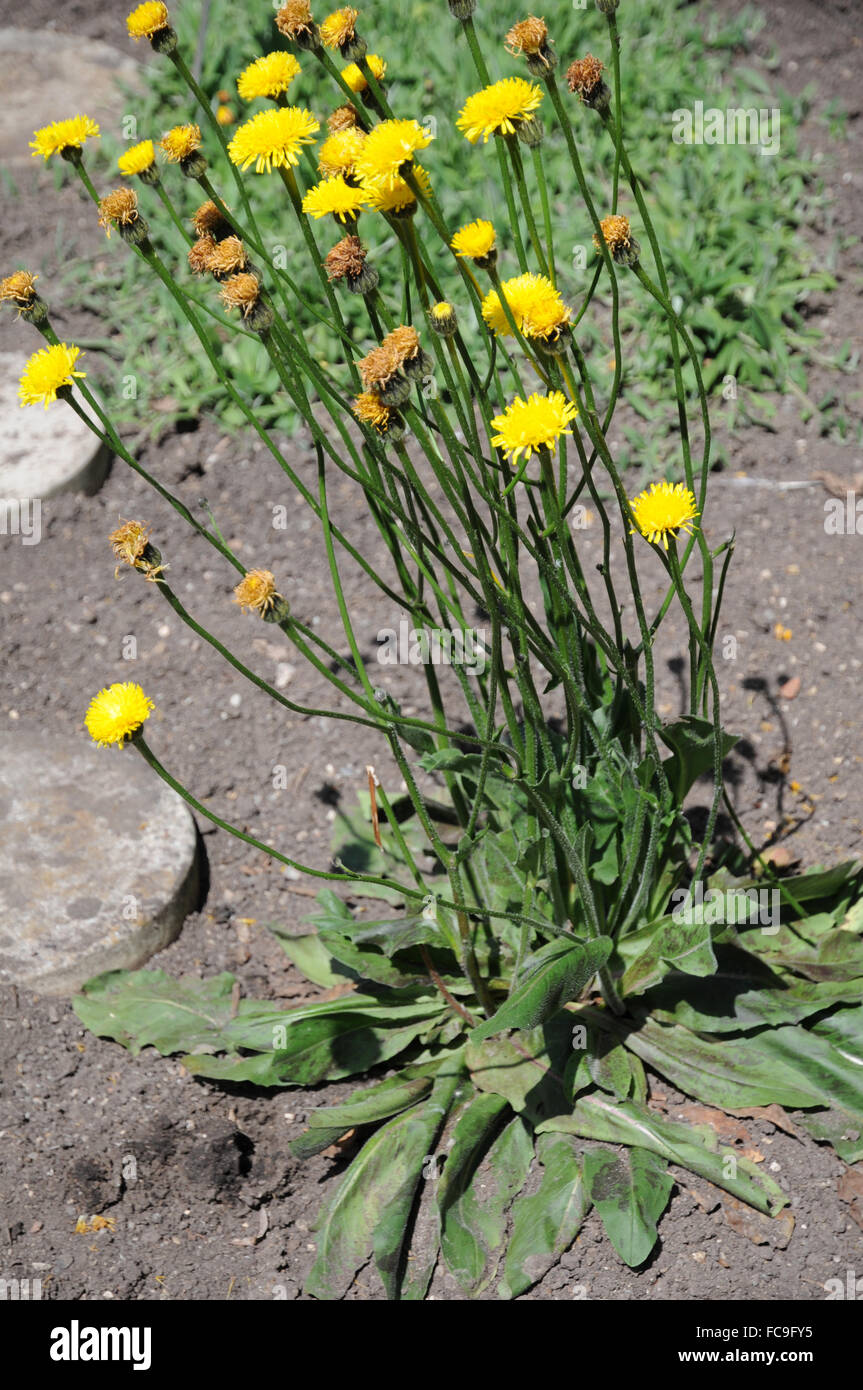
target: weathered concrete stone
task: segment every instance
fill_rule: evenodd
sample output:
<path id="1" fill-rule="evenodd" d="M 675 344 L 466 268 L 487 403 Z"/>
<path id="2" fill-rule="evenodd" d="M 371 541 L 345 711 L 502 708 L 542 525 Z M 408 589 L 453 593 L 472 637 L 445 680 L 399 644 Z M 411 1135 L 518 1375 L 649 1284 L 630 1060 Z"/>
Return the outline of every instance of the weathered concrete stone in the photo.
<path id="1" fill-rule="evenodd" d="M 61 492 L 76 491 L 90 495 L 98 491 L 110 467 L 111 452 L 63 400 L 58 400 L 46 409 L 39 405 L 22 407 L 18 395 L 18 384 L 29 354 L 23 353 L 0 353 L 0 533 L 12 533 L 12 525 L 3 526 L 3 512 L 13 510 L 8 504 L 47 498 Z M 77 401 L 92 419 L 93 413 L 79 396 Z"/>
<path id="2" fill-rule="evenodd" d="M 0 736 L 0 981 L 52 995 L 75 993 L 87 979 L 110 969 L 137 968 L 175 938 L 197 898 L 199 879 L 196 827 L 185 803 L 159 780 L 132 748 L 97 749 L 84 735 L 70 737 L 24 732 Z"/>
<path id="3" fill-rule="evenodd" d="M 84 113 L 96 121 L 102 130 L 121 136 L 120 120 L 129 107 L 128 97 L 124 97 L 119 83 L 134 87 L 140 83 L 140 66 L 133 57 L 105 42 L 63 33 L 5 27 L 0 30 L 0 89 L 5 95 L 0 107 L 0 164 L 17 172 L 38 166 L 28 145 L 35 130 L 57 120 Z M 118 32 L 123 33 L 122 11 L 118 11 Z"/>

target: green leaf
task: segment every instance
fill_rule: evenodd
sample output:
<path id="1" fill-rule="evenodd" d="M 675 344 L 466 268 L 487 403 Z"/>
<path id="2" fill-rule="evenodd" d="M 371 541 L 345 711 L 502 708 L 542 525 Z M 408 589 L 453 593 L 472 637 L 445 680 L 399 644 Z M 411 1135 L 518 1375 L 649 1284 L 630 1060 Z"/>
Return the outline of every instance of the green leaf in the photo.
<path id="1" fill-rule="evenodd" d="M 160 970 L 107 972 L 87 982 L 72 1004 L 79 1018 L 97 1036 L 111 1037 L 136 1055 L 146 1046 L 154 1046 L 163 1056 L 204 1045 L 223 1051 L 232 1046 L 228 1029 L 232 1019 L 232 995 L 234 976 L 226 972 L 205 981 L 192 977 L 175 979 Z"/>
<path id="2" fill-rule="evenodd" d="M 672 757 L 665 761 L 664 768 L 672 794 L 680 805 L 698 778 L 713 771 L 715 736 L 713 725 L 708 721 L 689 714 L 674 723 L 665 726 L 659 730 L 661 738 L 672 751 Z M 723 732 L 720 737 L 723 757 L 734 747 L 739 739 Z"/>
<path id="3" fill-rule="evenodd" d="M 499 1133 L 509 1108 L 500 1096 L 485 1094 L 474 1099 L 457 1124 L 438 1188 L 437 1201 L 441 1224 L 441 1249 L 448 1268 L 463 1288 L 472 1293 L 486 1286 L 495 1273 L 498 1254 L 503 1244 L 506 1228 L 505 1213 L 512 1199 L 525 1181 L 534 1149 L 523 1120 L 516 1117 Z"/>
<path id="4" fill-rule="evenodd" d="M 317 1255 L 306 1284 L 306 1292 L 316 1298 L 329 1300 L 343 1298 L 358 1271 L 374 1253 L 389 1298 L 397 1297 L 409 1228 L 409 1218 L 421 1177 L 424 1158 L 430 1154 L 459 1082 L 459 1069 L 455 1066 L 451 1072 L 437 1079 L 430 1100 L 399 1115 L 374 1133 L 353 1161 L 318 1221 Z"/>
<path id="5" fill-rule="evenodd" d="M 617 1143 L 649 1150 L 668 1161 L 702 1176 L 767 1214 L 772 1214 L 786 1203 L 787 1199 L 781 1188 L 754 1164 L 733 1150 L 720 1148 L 715 1134 L 696 1130 L 691 1126 L 660 1118 L 646 1106 L 631 1101 L 617 1102 L 599 1092 L 578 1100 L 571 1114 L 552 1117 L 538 1126 L 538 1133 L 562 1132 L 609 1143 Z"/>
<path id="6" fill-rule="evenodd" d="M 559 938 L 538 950 L 527 963 L 520 983 L 492 1017 L 473 1030 L 470 1037 L 474 1044 L 508 1029 L 530 1029 L 539 1025 L 559 1011 L 565 1003 L 577 998 L 594 974 L 608 959 L 612 946 L 611 938 L 602 937 L 583 945 L 566 938 Z"/>
<path id="7" fill-rule="evenodd" d="M 346 982 L 346 973 L 333 968 L 335 963 L 316 932 L 312 932 L 293 935 L 272 925 L 269 930 L 277 939 L 288 956 L 307 978 L 322 988 L 330 988 Z"/>
<path id="8" fill-rule="evenodd" d="M 291 1153 L 300 1158 L 306 1158 L 322 1151 L 351 1129 L 373 1124 L 390 1117 L 414 1105 L 431 1091 L 433 1083 L 432 1076 L 408 1077 L 401 1074 L 353 1094 L 347 1101 L 331 1106 L 313 1109 L 307 1116 L 309 1129 L 290 1144 Z"/>
<path id="9" fill-rule="evenodd" d="M 674 1181 L 667 1169 L 666 1162 L 653 1151 L 636 1147 L 619 1154 L 607 1149 L 590 1150 L 584 1157 L 584 1181 L 588 1197 L 597 1208 L 608 1236 L 618 1253 L 627 1265 L 635 1268 L 647 1259 L 657 1239 L 657 1222 L 669 1200 Z"/>
<path id="10" fill-rule="evenodd" d="M 497 1288 L 500 1298 L 514 1298 L 525 1292 L 548 1272 L 573 1242 L 590 1207 L 582 1176 L 581 1167 L 571 1139 L 543 1133 L 537 1140 L 536 1151 L 543 1168 L 542 1180 L 536 1194 L 518 1196 L 512 1208 L 512 1232 L 507 1251 L 503 1279 Z"/>

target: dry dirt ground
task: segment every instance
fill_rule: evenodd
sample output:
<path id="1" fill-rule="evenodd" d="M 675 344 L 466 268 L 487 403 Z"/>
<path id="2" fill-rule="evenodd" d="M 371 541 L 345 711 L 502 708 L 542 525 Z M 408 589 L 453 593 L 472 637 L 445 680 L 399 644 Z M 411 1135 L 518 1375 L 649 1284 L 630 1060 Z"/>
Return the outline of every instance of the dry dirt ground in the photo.
<path id="1" fill-rule="evenodd" d="M 346 1086 L 267 1093 L 196 1083 L 175 1063 L 148 1052 L 137 1058 L 84 1032 L 69 1005 L 7 990 L 0 992 L 2 1187 L 0 1194 L 0 1273 L 41 1279 L 48 1297 L 97 1299 L 297 1299 L 315 1250 L 311 1222 L 340 1167 L 323 1155 L 300 1166 L 287 1152 L 309 1109 L 348 1092 Z M 271 680 L 280 671 L 292 700 L 315 705 L 321 686 L 270 634 L 231 608 L 229 574 L 184 535 L 181 521 L 118 462 L 95 498 L 61 497 L 43 506 L 44 538 L 31 548 L 3 536 L 0 610 L 5 658 L 0 673 L 0 719 L 19 728 L 79 731 L 86 700 L 102 684 L 129 677 L 122 639 L 137 637 L 135 674 L 160 707 L 151 738 L 169 768 L 217 812 L 315 866 L 327 866 L 329 836 L 340 805 L 350 805 L 379 749 L 334 720 L 289 718 L 232 672 L 131 574 L 116 582 L 104 539 L 120 515 L 148 517 L 171 564 L 173 586 L 197 617 Z M 786 848 L 804 864 L 834 863 L 859 851 L 863 764 L 858 737 L 863 640 L 855 617 L 860 604 L 860 537 L 827 535 L 823 507 L 830 487 L 851 488 L 863 468 L 861 448 L 826 444 L 789 397 L 781 400 L 774 433 L 751 429 L 727 440 L 733 467 L 715 479 L 708 527 L 714 544 L 736 529 L 737 549 L 726 596 L 722 634 L 737 637 L 737 658 L 719 664 L 727 726 L 745 739 L 732 761 L 736 802 L 750 833 L 760 844 L 782 829 Z M 635 1272 L 619 1264 L 593 1212 L 563 1262 L 526 1297 L 533 1299 L 823 1299 L 825 1280 L 863 1266 L 862 1236 L 836 1191 L 843 1167 L 828 1149 L 748 1119 L 737 1143 L 755 1149 L 792 1198 L 794 1236 L 756 1245 L 708 1188 L 682 1172 L 652 1259 Z M 286 500 L 281 477 L 262 449 L 222 436 L 208 422 L 143 449 L 142 460 L 193 508 L 204 493 L 239 555 L 288 577 L 294 612 L 334 633 L 334 611 L 320 543 L 311 521 L 297 519 L 288 533 L 272 530 L 271 505 Z M 246 993 L 291 1002 L 309 991 L 265 928 L 269 922 L 295 927 L 312 905 L 310 888 L 252 850 L 202 822 L 209 876 L 206 897 L 176 943 L 153 962 L 171 973 L 235 971 Z M 861 224 L 860 13 L 852 4 L 793 0 L 773 6 L 763 44 L 779 44 L 779 82 L 794 91 L 815 80 L 820 94 L 801 143 L 823 152 L 823 178 L 833 197 L 829 235 L 853 233 Z M 39 211 L 60 205 L 68 235 L 85 242 L 90 215 L 71 186 L 57 196 L 50 179 L 34 175 L 4 207 L 3 265 L 25 261 L 49 277 L 55 248 Z M 854 247 L 842 262 L 839 288 L 818 315 L 827 350 L 860 333 L 860 252 Z M 89 1 L 63 9 L 31 0 L 15 16 L 17 24 L 52 25 L 116 41 L 117 17 Z M 365 653 L 398 617 L 358 573 L 345 574 Z M 812 385 L 846 392 L 845 414 L 860 424 L 859 382 L 832 378 L 825 368 Z M 367 555 L 376 547 L 345 486 L 335 502 Z M 850 112 L 846 140 L 833 141 L 818 114 L 834 98 Z M 0 347 L 32 351 L 32 331 L 5 321 Z M 72 1234 L 80 1214 L 113 1216 L 116 1226 L 93 1235 Z M 652 1102 L 675 1116 L 682 1098 L 655 1079 Z M 312 459 L 302 439 L 286 446 L 299 473 L 312 477 Z M 397 670 L 392 687 L 409 701 L 418 691 L 410 671 Z M 380 1298 L 375 1276 L 367 1271 L 349 1297 Z M 672 669 L 661 684 L 667 713 L 680 699 Z M 289 769 L 289 791 L 274 791 L 271 772 L 278 763 Z M 437 1274 L 434 1298 L 458 1296 L 448 1276 Z M 80 326 L 59 312 L 56 325 L 72 338 Z M 782 699 L 779 687 L 800 677 L 796 699 Z M 796 490 L 777 486 L 790 480 L 812 483 Z"/>

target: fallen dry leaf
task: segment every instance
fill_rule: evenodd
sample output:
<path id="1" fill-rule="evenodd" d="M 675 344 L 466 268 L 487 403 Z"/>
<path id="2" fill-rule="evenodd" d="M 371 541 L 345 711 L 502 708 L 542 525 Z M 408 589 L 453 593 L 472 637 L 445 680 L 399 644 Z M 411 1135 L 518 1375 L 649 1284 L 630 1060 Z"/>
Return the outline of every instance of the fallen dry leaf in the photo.
<path id="1" fill-rule="evenodd" d="M 729 1109 L 728 1113 L 741 1118 L 750 1118 L 766 1120 L 774 1126 L 795 1138 L 799 1139 L 800 1135 L 782 1108 L 777 1103 L 766 1106 L 758 1106 L 742 1108 Z"/>
<path id="2" fill-rule="evenodd" d="M 751 1146 L 742 1150 L 742 1156 L 753 1163 L 760 1163 L 765 1161 L 765 1156 L 756 1148 Z"/>
<path id="3" fill-rule="evenodd" d="M 715 1108 L 693 1103 L 686 1103 L 675 1108 L 675 1113 L 693 1125 L 706 1124 L 720 1137 L 731 1143 L 751 1143 L 751 1137 L 747 1129 L 736 1119 Z"/>
<path id="4" fill-rule="evenodd" d="M 785 1210 L 774 1217 L 770 1217 L 743 1203 L 732 1197 L 724 1197 L 723 1202 L 723 1210 L 726 1222 L 732 1230 L 748 1239 L 756 1245 L 769 1245 L 777 1249 L 786 1249 L 793 1233 L 795 1221 L 793 1214 Z"/>
<path id="5" fill-rule="evenodd" d="M 849 1205 L 851 1218 L 863 1229 L 863 1166 L 858 1165 L 847 1169 L 837 1184 L 837 1191 L 841 1200 Z"/>

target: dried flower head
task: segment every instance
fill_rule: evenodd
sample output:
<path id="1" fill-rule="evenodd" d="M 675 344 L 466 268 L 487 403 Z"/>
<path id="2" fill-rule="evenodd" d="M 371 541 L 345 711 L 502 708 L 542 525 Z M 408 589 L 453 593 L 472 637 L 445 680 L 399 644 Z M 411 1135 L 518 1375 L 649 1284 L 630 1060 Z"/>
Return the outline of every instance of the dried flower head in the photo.
<path id="1" fill-rule="evenodd" d="M 271 172 L 272 168 L 288 167 L 297 164 L 302 145 L 310 142 L 320 127 L 315 117 L 307 109 L 295 107 L 264 110 L 238 128 L 227 149 L 233 163 L 244 169 L 253 163 L 258 173 Z"/>
<path id="2" fill-rule="evenodd" d="M 614 261 L 620 265 L 633 266 L 638 262 L 640 254 L 640 245 L 632 235 L 628 218 L 619 214 L 613 214 L 601 220 L 600 225 L 602 236 Z M 597 252 L 601 252 L 601 244 L 599 238 L 594 233 L 593 244 Z"/>
<path id="3" fill-rule="evenodd" d="M 221 212 L 214 202 L 207 200 L 196 210 L 191 219 L 192 224 L 198 236 L 205 236 L 219 237 L 230 233 L 230 227 L 225 221 Z"/>
<path id="4" fill-rule="evenodd" d="M 652 485 L 629 503 L 635 525 L 631 529 L 631 533 L 638 531 L 651 543 L 661 543 L 667 552 L 669 536 L 674 536 L 679 529 L 690 535 L 699 514 L 695 497 L 684 483 L 670 484 L 666 480 Z"/>
<path id="5" fill-rule="evenodd" d="M 275 17 L 276 26 L 285 37 L 295 42 L 302 48 L 314 48 L 320 46 L 319 32 L 312 16 L 309 0 L 287 0 Z"/>
<path id="6" fill-rule="evenodd" d="M 234 589 L 235 600 L 245 612 L 256 613 L 263 618 L 271 612 L 282 597 L 277 591 L 274 574 L 266 570 L 256 569 L 247 572 L 243 579 Z"/>
<path id="7" fill-rule="evenodd" d="M 538 55 L 547 47 L 548 37 L 548 28 L 544 20 L 530 15 L 528 18 L 515 24 L 506 35 L 505 44 L 508 51 L 515 56 L 524 55 Z"/>
<path id="8" fill-rule="evenodd" d="M 245 248 L 241 240 L 235 235 L 231 235 L 212 245 L 208 268 L 215 276 L 226 276 L 245 269 L 247 262 L 247 258 Z"/>
<path id="9" fill-rule="evenodd" d="M 137 221 L 139 216 L 137 194 L 133 189 L 125 187 L 113 191 L 99 201 L 99 223 L 106 231 L 106 235 L 110 238 L 112 227 L 126 227 Z"/>
<path id="10" fill-rule="evenodd" d="M 356 107 L 350 103 L 345 103 L 334 110 L 327 119 L 328 130 L 333 134 L 359 127 L 359 114 Z"/>
<path id="11" fill-rule="evenodd" d="M 360 276 L 366 264 L 367 253 L 360 239 L 355 235 L 348 235 L 335 245 L 327 255 L 324 262 L 328 277 L 331 281 L 336 282 L 346 278 L 355 279 Z"/>
<path id="12" fill-rule="evenodd" d="M 320 35 L 322 43 L 329 49 L 340 49 L 347 43 L 353 40 L 356 35 L 356 21 L 359 13 L 356 9 L 345 7 L 334 12 L 322 21 L 320 27 Z"/>
<path id="13" fill-rule="evenodd" d="M 578 94 L 581 100 L 590 95 L 602 79 L 604 64 L 591 54 L 587 54 L 584 58 L 574 61 L 567 70 L 566 77 L 567 83 L 571 91 Z"/>
<path id="14" fill-rule="evenodd" d="M 56 153 L 62 154 L 73 149 L 81 149 L 88 138 L 99 138 L 100 132 L 99 125 L 86 115 L 77 115 L 68 119 L 57 121 L 35 131 L 33 140 L 29 142 L 34 157 L 42 155 L 46 160 Z"/>
<path id="15" fill-rule="evenodd" d="M 115 744 L 121 747 L 141 727 L 155 707 L 139 685 L 131 682 L 113 684 L 99 692 L 91 701 L 85 717 L 85 725 L 90 735 L 97 744 L 107 747 Z"/>
<path id="16" fill-rule="evenodd" d="M 237 90 L 242 99 L 249 101 L 259 98 L 274 98 L 287 92 L 294 79 L 300 74 L 301 68 L 293 54 L 282 51 L 277 51 L 258 58 L 245 68 L 237 80 Z"/>
<path id="17" fill-rule="evenodd" d="M 351 91 L 357 94 L 364 92 L 368 87 L 368 79 L 357 63 L 350 63 L 342 72 L 343 79 Z M 387 68 L 387 63 L 376 54 L 368 54 L 365 61 L 376 81 L 380 82 L 385 75 Z"/>
<path id="18" fill-rule="evenodd" d="M 148 527 L 146 523 L 133 520 L 124 522 L 110 535 L 109 539 L 116 558 L 142 573 L 149 582 L 158 582 L 166 567 L 161 562 L 161 556 L 150 544 Z M 114 576 L 119 573 L 119 566 Z"/>
<path id="19" fill-rule="evenodd" d="M 413 326 L 405 325 L 396 328 L 385 337 L 380 348 L 389 352 L 399 368 L 416 359 L 421 352 L 421 345 L 417 331 Z"/>
<path id="20" fill-rule="evenodd" d="M 538 107 L 542 99 L 542 92 L 539 86 L 521 78 L 513 77 L 499 81 L 480 90 L 468 98 L 456 122 L 457 126 L 471 143 L 477 143 L 481 138 L 485 143 L 494 134 L 515 134 L 519 122 L 523 120 Z"/>
<path id="21" fill-rule="evenodd" d="M 367 389 L 384 387 L 400 368 L 401 362 L 398 356 L 382 344 L 372 350 L 357 363 L 363 384 Z"/>
<path id="22" fill-rule="evenodd" d="M 172 128 L 159 141 L 160 148 L 169 162 L 179 162 L 187 159 L 199 149 L 202 142 L 202 136 L 200 128 L 197 124 L 190 123 Z"/>
<path id="23" fill-rule="evenodd" d="M 128 34 L 137 42 L 141 38 L 150 38 L 169 27 L 170 22 L 167 7 L 159 0 L 146 0 L 128 15 L 126 21 Z"/>
<path id="24" fill-rule="evenodd" d="M 59 343 L 38 350 L 29 358 L 21 378 L 18 392 L 22 407 L 41 403 L 45 408 L 57 399 L 58 391 L 73 384 L 73 378 L 84 378 L 86 374 L 74 369 L 81 350 L 77 346 Z"/>
<path id="25" fill-rule="evenodd" d="M 190 248 L 187 256 L 189 267 L 194 274 L 203 274 L 211 270 L 213 254 L 216 248 L 216 242 L 210 235 L 199 237 Z"/>
<path id="26" fill-rule="evenodd" d="M 0 302 L 11 302 L 17 305 L 20 311 L 30 306 L 36 298 L 35 282 L 38 277 L 27 271 L 23 270 L 16 272 L 0 281 Z"/>
<path id="27" fill-rule="evenodd" d="M 227 308 L 237 308 L 241 310 L 243 318 L 248 318 L 256 306 L 260 297 L 261 287 L 260 283 L 256 276 L 250 273 L 240 273 L 232 276 L 224 282 L 220 296 Z"/>
<path id="28" fill-rule="evenodd" d="M 121 173 L 128 177 L 139 176 L 152 168 L 155 162 L 155 149 L 152 141 L 147 139 L 133 146 L 118 158 L 118 167 Z"/>

